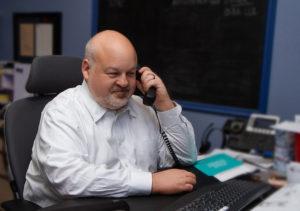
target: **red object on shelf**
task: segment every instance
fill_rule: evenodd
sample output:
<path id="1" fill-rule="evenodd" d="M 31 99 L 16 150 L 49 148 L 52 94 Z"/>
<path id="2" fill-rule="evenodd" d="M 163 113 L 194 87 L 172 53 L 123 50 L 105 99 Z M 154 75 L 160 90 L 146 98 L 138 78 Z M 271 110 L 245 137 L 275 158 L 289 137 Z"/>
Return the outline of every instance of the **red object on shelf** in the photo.
<path id="1" fill-rule="evenodd" d="M 295 136 L 295 142 L 294 149 L 295 161 L 296 161 L 300 162 L 300 133 L 296 133 Z"/>

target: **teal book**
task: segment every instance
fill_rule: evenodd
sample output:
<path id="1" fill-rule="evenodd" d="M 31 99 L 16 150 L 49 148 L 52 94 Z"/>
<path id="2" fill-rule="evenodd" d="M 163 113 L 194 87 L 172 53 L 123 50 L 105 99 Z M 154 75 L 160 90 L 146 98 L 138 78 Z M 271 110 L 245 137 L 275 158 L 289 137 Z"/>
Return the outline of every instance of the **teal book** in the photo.
<path id="1" fill-rule="evenodd" d="M 209 176 L 213 176 L 224 171 L 240 166 L 243 162 L 232 157 L 224 153 L 220 153 L 220 154 L 213 155 L 207 158 L 201 159 L 203 160 L 198 160 L 194 165 L 196 168 L 204 173 Z"/>

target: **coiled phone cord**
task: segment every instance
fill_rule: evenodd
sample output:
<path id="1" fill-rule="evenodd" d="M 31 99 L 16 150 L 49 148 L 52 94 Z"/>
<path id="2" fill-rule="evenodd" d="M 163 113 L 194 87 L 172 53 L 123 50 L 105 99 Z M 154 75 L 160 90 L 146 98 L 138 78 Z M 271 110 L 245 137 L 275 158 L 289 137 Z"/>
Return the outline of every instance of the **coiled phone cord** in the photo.
<path id="1" fill-rule="evenodd" d="M 154 105 L 153 107 L 152 105 L 152 107 L 155 112 L 155 114 L 157 118 L 159 126 L 160 133 L 167 147 L 169 152 L 173 159 L 175 163 L 175 166 L 178 167 L 182 167 L 182 166 L 176 154 L 175 153 L 173 148 L 169 140 L 167 135 L 163 129 L 162 129 L 160 121 L 158 115 L 157 110 Z"/>

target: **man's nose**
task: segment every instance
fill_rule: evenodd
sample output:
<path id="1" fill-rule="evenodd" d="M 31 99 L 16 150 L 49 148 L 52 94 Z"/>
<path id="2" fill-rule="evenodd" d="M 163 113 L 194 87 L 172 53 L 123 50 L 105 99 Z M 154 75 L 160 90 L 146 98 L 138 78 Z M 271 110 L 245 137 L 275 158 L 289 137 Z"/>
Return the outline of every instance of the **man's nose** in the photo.
<path id="1" fill-rule="evenodd" d="M 126 74 L 122 74 L 119 78 L 118 77 L 117 84 L 122 87 L 127 87 L 129 82 L 128 81 Z"/>

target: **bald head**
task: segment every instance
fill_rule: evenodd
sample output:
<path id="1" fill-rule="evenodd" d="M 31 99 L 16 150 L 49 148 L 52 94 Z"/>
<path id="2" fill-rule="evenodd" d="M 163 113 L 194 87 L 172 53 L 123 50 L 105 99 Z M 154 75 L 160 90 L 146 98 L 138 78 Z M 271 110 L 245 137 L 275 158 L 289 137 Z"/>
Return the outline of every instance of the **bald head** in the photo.
<path id="1" fill-rule="evenodd" d="M 103 107 L 114 110 L 118 110 L 127 104 L 136 87 L 136 81 L 135 77 L 136 73 L 137 59 L 136 53 L 134 48 L 130 41 L 123 35 L 115 31 L 107 30 L 97 34 L 89 40 L 86 46 L 85 57 L 82 63 L 82 70 L 83 76 L 94 99 Z"/>
<path id="2" fill-rule="evenodd" d="M 85 52 L 85 58 L 89 60 L 91 66 L 96 62 L 104 63 L 108 61 L 117 60 L 120 62 L 125 62 L 129 60 L 133 60 L 136 62 L 137 58 L 136 57 L 136 52 L 131 42 L 122 34 L 116 31 L 111 30 L 107 30 L 99 33 L 90 39 L 86 45 Z"/>

